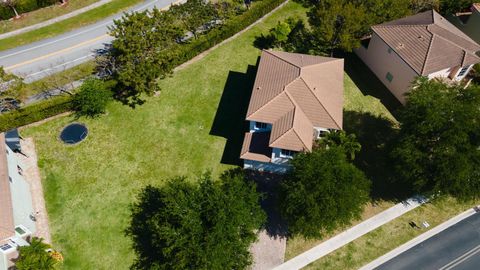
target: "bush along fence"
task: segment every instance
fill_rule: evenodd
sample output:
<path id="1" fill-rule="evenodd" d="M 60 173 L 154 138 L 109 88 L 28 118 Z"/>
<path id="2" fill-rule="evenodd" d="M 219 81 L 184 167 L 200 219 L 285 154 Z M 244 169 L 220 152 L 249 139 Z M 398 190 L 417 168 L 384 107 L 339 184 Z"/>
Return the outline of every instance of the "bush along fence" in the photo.
<path id="1" fill-rule="evenodd" d="M 59 96 L 54 98 L 53 98 L 27 106 L 11 112 L 0 114 L 0 133 L 11 129 L 29 124 L 72 110 L 72 96 Z"/>
<path id="2" fill-rule="evenodd" d="M 57 0 L 20 0 L 18 1 L 12 1 L 12 4 L 8 5 L 7 3 L 1 3 L 3 1 L 0 1 L 0 16 L 0 20 L 6 20 L 16 16 L 14 9 L 20 14 L 32 11 L 55 4 L 56 3 L 61 1 Z"/>
<path id="3" fill-rule="evenodd" d="M 255 22 L 286 1 L 287 0 L 264 0 L 256 2 L 248 11 L 243 13 L 228 20 L 225 24 L 218 28 L 214 28 L 204 35 L 199 36 L 199 38 L 185 44 L 178 44 L 176 51 L 175 67 L 176 66 L 180 65 L 190 60 L 196 56 L 236 34 Z"/>

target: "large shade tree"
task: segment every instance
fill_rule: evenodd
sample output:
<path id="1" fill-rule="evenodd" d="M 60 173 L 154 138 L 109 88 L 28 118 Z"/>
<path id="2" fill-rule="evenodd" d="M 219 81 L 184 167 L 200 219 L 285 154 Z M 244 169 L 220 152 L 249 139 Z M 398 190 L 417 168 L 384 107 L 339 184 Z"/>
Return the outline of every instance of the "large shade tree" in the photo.
<path id="1" fill-rule="evenodd" d="M 397 142 L 392 154 L 399 179 L 404 181 L 420 192 L 432 191 L 436 194 L 449 194 L 464 199 L 479 197 L 480 190 L 480 87 L 472 86 L 466 89 L 462 86 L 449 86 L 437 81 L 421 78 L 416 83 L 407 97 L 407 102 L 400 114 L 399 120 L 401 124 L 401 128 Z"/>
<path id="2" fill-rule="evenodd" d="M 289 232 L 293 234 L 300 234 L 306 237 L 318 237 L 334 230 L 340 226 L 347 225 L 353 220 L 359 217 L 363 210 L 364 204 L 369 201 L 370 182 L 361 171 L 348 161 L 345 151 L 342 147 L 332 145 L 327 149 L 317 148 L 313 152 L 297 154 L 291 162 L 293 168 L 281 184 L 281 211 L 288 224 Z"/>
<path id="3" fill-rule="evenodd" d="M 159 90 L 157 80 L 170 74 L 174 66 L 173 62 L 175 57 L 169 49 L 182 34 L 182 30 L 175 25 L 175 17 L 170 13 L 156 9 L 150 11 L 126 14 L 119 20 L 115 20 L 113 25 L 110 29 L 110 33 L 115 39 L 112 43 L 112 50 L 105 56 L 109 73 L 112 73 L 117 82 L 116 93 L 117 98 L 127 104 L 134 105 L 144 103 L 140 95 L 145 94 L 150 95 Z"/>
<path id="4" fill-rule="evenodd" d="M 197 185 L 184 178 L 173 178 L 160 187 L 148 186 L 141 191 L 132 207 L 131 221 L 126 233 L 133 239 L 133 245 L 137 257 L 132 269 L 244 269 L 252 262 L 248 248 L 256 239 L 255 230 L 259 229 L 265 220 L 265 215 L 259 204 L 259 195 L 254 184 L 245 181 L 242 171 L 228 171 L 220 177 L 219 181 L 214 181 L 208 173 L 197 178 Z"/>

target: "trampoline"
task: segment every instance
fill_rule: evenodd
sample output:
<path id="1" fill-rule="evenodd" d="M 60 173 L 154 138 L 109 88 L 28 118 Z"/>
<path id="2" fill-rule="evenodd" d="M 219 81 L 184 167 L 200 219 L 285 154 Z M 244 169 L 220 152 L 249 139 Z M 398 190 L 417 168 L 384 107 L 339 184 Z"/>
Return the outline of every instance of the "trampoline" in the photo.
<path id="1" fill-rule="evenodd" d="M 60 139 L 66 144 L 73 145 L 71 144 L 76 144 L 80 142 L 86 138 L 88 134 L 88 130 L 86 126 L 84 124 L 76 123 L 72 123 L 64 128 L 61 133 L 60 135 Z"/>

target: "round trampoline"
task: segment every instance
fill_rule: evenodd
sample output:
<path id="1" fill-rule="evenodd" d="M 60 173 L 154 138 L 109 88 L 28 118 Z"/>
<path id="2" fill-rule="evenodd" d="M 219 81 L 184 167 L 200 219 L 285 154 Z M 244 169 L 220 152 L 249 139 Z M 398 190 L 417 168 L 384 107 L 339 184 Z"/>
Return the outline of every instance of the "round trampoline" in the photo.
<path id="1" fill-rule="evenodd" d="M 70 144 L 70 145 L 79 143 L 80 142 L 86 138 L 88 134 L 88 130 L 86 126 L 84 124 L 76 123 L 72 123 L 64 128 L 61 133 L 60 135 L 60 139 L 66 144 Z"/>

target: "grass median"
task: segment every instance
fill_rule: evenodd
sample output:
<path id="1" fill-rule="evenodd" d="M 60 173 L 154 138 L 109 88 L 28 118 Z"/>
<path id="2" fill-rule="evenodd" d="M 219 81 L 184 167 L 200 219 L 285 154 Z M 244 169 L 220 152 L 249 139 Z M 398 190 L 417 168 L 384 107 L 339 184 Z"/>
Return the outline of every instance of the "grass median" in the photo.
<path id="1" fill-rule="evenodd" d="M 141 0 L 114 0 L 109 3 L 96 8 L 63 21 L 41 28 L 0 40 L 0 51 L 13 48 L 58 35 L 81 27 L 87 25 L 92 24 L 100 20 L 126 10 L 130 7 L 143 1 Z"/>

